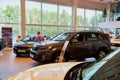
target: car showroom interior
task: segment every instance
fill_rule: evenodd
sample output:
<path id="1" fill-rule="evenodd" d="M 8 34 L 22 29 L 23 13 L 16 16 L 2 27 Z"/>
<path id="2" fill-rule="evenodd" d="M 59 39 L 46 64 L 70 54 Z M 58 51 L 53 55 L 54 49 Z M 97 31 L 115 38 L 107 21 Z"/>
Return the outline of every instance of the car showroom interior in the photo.
<path id="1" fill-rule="evenodd" d="M 120 22 L 120 0 L 0 0 L 0 80 L 120 80 Z"/>

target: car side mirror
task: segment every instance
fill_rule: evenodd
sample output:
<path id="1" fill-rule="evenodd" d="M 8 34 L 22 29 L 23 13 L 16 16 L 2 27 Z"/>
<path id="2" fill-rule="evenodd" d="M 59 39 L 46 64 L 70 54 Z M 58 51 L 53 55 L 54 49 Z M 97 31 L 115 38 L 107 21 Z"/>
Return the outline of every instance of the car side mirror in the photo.
<path id="1" fill-rule="evenodd" d="M 76 39 L 72 39 L 72 43 L 77 43 L 79 41 Z"/>

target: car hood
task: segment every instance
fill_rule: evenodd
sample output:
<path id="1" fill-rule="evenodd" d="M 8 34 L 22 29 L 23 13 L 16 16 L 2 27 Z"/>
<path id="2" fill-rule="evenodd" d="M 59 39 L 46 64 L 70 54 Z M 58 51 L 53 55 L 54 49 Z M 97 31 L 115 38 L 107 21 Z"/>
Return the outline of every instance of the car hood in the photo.
<path id="1" fill-rule="evenodd" d="M 32 47 L 32 46 L 34 42 L 27 42 L 19 41 L 21 42 L 17 42 L 14 46 L 23 46 Z"/>
<path id="2" fill-rule="evenodd" d="M 19 72 L 19 73 L 12 76 L 4 80 L 64 80 L 64 78 L 69 69 L 78 64 L 83 63 L 85 62 L 65 62 L 63 63 L 57 63 L 47 64 L 32 68 L 22 72 Z"/>
<path id="3" fill-rule="evenodd" d="M 58 45 L 63 45 L 64 42 L 62 41 L 45 41 L 43 42 L 40 43 L 42 44 L 38 43 L 34 43 L 34 47 L 38 45 L 44 46 L 49 45 L 53 45 L 54 43 L 54 46 L 60 44 Z"/>

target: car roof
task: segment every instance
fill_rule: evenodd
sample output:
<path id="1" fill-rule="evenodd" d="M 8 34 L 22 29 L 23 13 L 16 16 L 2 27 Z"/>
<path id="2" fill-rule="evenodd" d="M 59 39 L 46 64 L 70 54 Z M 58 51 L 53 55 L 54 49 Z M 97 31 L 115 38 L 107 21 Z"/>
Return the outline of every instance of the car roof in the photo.
<path id="1" fill-rule="evenodd" d="M 77 33 L 81 32 L 90 33 L 98 33 L 103 34 L 105 32 L 95 31 L 84 30 L 81 30 L 77 31 L 69 31 L 65 33 Z"/>

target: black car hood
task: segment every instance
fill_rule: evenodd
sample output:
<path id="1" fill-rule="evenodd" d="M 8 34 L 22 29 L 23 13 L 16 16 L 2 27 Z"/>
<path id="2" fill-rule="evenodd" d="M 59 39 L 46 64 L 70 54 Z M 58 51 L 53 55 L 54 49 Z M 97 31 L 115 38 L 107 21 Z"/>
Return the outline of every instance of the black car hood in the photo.
<path id="1" fill-rule="evenodd" d="M 14 46 L 21 46 L 32 47 L 32 46 L 34 42 L 27 42 L 19 41 L 21 42 L 17 42 Z"/>
<path id="2" fill-rule="evenodd" d="M 63 45 L 64 42 L 62 41 L 54 41 L 50 40 L 52 41 L 47 41 L 43 42 L 40 44 L 38 43 L 34 43 L 33 47 L 34 45 L 34 47 L 38 45 L 42 46 L 51 45 L 55 45 L 53 46 L 58 45 Z"/>
<path id="3" fill-rule="evenodd" d="M 61 44 L 65 42 L 61 41 L 54 41 L 50 40 L 52 41 L 47 41 L 42 43 L 41 45 L 47 45 L 56 44 L 60 44 L 61 42 Z"/>

